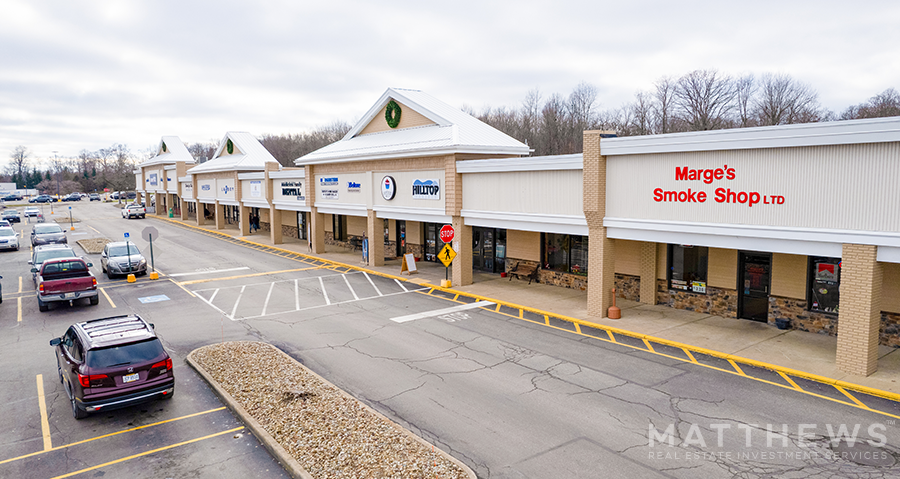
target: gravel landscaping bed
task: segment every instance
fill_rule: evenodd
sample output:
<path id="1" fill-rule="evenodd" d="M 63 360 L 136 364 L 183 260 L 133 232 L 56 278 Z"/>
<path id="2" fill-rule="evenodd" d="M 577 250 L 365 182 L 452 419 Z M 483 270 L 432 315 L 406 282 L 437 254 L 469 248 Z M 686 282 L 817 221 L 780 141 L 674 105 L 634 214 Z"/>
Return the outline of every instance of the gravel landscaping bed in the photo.
<path id="1" fill-rule="evenodd" d="M 271 345 L 257 342 L 230 342 L 206 346 L 191 353 L 191 359 L 200 366 L 238 403 L 314 478 L 475 478 L 474 474 L 466 467 L 326 381 Z"/>
<path id="2" fill-rule="evenodd" d="M 106 238 L 95 238 L 91 239 L 83 239 L 75 241 L 84 249 L 86 253 L 93 254 L 97 254 L 102 253 L 105 245 L 112 241 Z"/>

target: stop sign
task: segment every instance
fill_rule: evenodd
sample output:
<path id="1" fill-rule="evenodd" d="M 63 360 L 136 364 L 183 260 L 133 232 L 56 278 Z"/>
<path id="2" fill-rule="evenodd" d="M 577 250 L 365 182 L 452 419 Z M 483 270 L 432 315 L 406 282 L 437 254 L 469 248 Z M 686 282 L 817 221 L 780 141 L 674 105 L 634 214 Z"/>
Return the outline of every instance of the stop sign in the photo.
<path id="1" fill-rule="evenodd" d="M 440 231 L 440 239 L 445 243 L 450 243 L 454 237 L 455 232 L 451 225 L 444 225 Z"/>

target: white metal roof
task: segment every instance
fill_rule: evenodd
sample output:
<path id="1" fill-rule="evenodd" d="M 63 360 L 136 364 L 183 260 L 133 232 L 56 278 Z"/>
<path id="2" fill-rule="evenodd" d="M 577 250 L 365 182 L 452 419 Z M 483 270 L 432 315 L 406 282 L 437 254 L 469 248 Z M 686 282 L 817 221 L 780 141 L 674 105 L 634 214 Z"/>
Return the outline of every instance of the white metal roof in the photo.
<path id="1" fill-rule="evenodd" d="M 179 137 L 175 136 L 163 136 L 160 141 L 157 150 L 157 155 L 144 161 L 137 166 L 141 167 L 162 164 L 174 163 L 179 161 L 183 161 L 188 164 L 193 164 L 195 160 Z M 164 144 L 166 151 L 163 151 Z"/>
<path id="2" fill-rule="evenodd" d="M 484 123 L 468 114 L 421 91 L 389 88 L 345 136 L 340 140 L 295 160 L 295 164 L 301 165 L 405 157 L 420 155 L 430 156 L 456 153 L 528 155 L 531 151 L 527 145 Z M 430 125 L 365 134 L 359 134 L 380 112 L 392 98 L 436 123 Z"/>
<path id="3" fill-rule="evenodd" d="M 229 171 L 263 171 L 266 164 L 272 162 L 277 163 L 276 159 L 266 150 L 256 137 L 246 132 L 228 132 L 221 140 L 213 159 L 189 169 L 187 173 L 191 175 L 202 173 Z M 225 145 L 230 138 L 234 146 L 234 154 L 227 154 Z"/>
<path id="4" fill-rule="evenodd" d="M 601 139 L 601 155 L 605 156 L 700 151 L 795 147 L 890 142 L 900 142 L 900 117 L 840 121 L 707 131 Z"/>

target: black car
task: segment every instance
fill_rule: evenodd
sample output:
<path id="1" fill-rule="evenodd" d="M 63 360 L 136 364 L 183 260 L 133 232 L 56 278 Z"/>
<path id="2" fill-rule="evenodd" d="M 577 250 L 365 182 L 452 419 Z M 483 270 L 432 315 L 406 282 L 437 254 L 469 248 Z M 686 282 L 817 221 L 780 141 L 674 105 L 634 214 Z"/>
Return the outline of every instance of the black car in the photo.
<path id="1" fill-rule="evenodd" d="M 77 419 L 85 418 L 91 412 L 112 410 L 158 399 L 170 399 L 174 393 L 175 383 L 172 360 L 156 335 L 154 326 L 136 315 L 125 315 L 82 322 L 71 325 L 63 336 L 50 341 L 50 345 L 55 347 L 59 378 L 70 400 L 73 416 Z"/>
<path id="2" fill-rule="evenodd" d="M 62 198 L 62 201 L 66 202 L 75 201 L 81 201 L 81 196 L 78 194 L 73 193 L 73 194 L 66 195 L 66 196 Z"/>
<path id="3" fill-rule="evenodd" d="M 18 201 L 23 199 L 23 197 L 19 195 L 11 194 L 9 195 L 3 196 L 2 199 L 4 201 Z"/>
<path id="4" fill-rule="evenodd" d="M 2 219 L 10 222 L 11 223 L 17 222 L 21 222 L 21 218 L 19 212 L 13 209 L 8 209 L 2 212 Z"/>

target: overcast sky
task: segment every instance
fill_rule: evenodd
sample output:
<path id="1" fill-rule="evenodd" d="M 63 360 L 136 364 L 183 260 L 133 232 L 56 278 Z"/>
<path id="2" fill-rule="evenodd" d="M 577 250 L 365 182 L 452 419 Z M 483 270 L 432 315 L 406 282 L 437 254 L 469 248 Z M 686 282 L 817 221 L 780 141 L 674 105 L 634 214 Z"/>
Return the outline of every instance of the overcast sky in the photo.
<path id="1" fill-rule="evenodd" d="M 598 87 L 598 109 L 619 107 L 662 76 L 679 76 L 696 69 L 717 69 L 726 75 L 784 73 L 817 89 L 822 105 L 837 113 L 890 87 L 900 89 L 900 11 L 899 1 L 603 1 L 517 1 L 389 2 L 270 0 L 259 2 L 218 0 L 213 2 L 161 0 L 63 1 L 3 0 L 0 27 L 0 165 L 17 145 L 28 146 L 34 157 L 71 156 L 123 142 L 136 152 L 157 145 L 162 135 L 178 135 L 185 143 L 217 141 L 229 130 L 263 134 L 297 133 L 339 120 L 355 123 L 388 87 L 420 89 L 456 107 L 519 106 L 529 90 L 568 95 L 582 80 Z"/>

